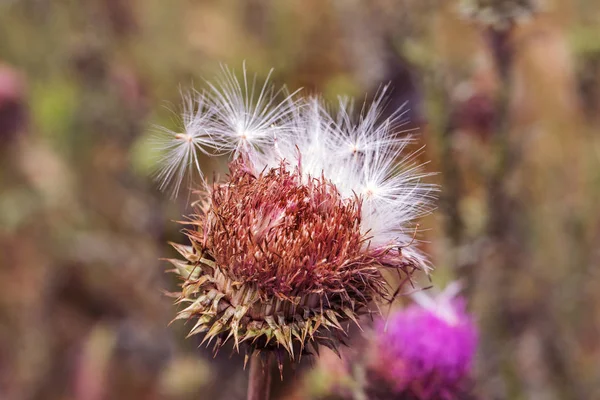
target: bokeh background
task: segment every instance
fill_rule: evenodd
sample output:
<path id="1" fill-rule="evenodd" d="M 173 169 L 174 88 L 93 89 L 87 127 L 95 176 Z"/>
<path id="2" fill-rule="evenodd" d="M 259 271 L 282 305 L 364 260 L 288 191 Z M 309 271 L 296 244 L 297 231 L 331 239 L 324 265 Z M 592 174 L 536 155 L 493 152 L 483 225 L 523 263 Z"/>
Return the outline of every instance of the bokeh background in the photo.
<path id="1" fill-rule="evenodd" d="M 481 332 L 475 375 L 479 393 L 485 399 L 600 399 L 600 11 L 600 3 L 594 0 L 547 0 L 539 13 L 522 19 L 509 33 L 493 34 L 483 23 L 463 18 L 457 1 L 413 0 L 0 0 L 0 398 L 9 400 L 196 399 L 244 399 L 247 378 L 240 357 L 198 348 L 199 338 L 185 339 L 185 327 L 180 322 L 167 327 L 176 310 L 163 292 L 175 290 L 176 281 L 160 258 L 172 255 L 167 240 L 184 241 L 175 222 L 187 211 L 188 198 L 169 199 L 151 179 L 156 157 L 152 144 L 153 124 L 177 129 L 181 88 L 199 87 L 225 63 L 239 71 L 245 59 L 249 70 L 263 76 L 274 66 L 274 82 L 316 93 L 334 101 L 339 93 L 363 99 L 389 81 L 394 89 L 389 103 L 394 108 L 408 101 L 412 127 L 418 127 L 427 170 L 440 172 L 433 180 L 442 185 L 438 209 L 423 222 L 421 239 L 435 266 L 431 284 L 438 286 L 460 278 Z M 326 352 L 321 359 L 288 372 L 276 389 L 275 399 L 315 398 L 327 384 L 325 376 L 340 367 Z M 226 160 L 204 160 L 206 167 L 224 171 Z"/>

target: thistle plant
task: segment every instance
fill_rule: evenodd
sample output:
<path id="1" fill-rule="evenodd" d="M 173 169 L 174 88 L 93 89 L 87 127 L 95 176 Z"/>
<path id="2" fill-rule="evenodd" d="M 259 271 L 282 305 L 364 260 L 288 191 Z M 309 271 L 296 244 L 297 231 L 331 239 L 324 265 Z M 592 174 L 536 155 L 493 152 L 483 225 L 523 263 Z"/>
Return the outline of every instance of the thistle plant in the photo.
<path id="1" fill-rule="evenodd" d="M 470 371 L 477 343 L 477 332 L 474 322 L 465 309 L 466 304 L 464 299 L 456 296 L 459 286 L 455 283 L 448 286 L 442 293 L 435 297 L 420 292 L 412 295 L 416 303 L 394 314 L 386 321 L 381 321 L 377 328 L 374 340 L 374 349 L 369 368 L 369 398 L 430 400 L 473 399 L 470 377 Z"/>
<path id="2" fill-rule="evenodd" d="M 196 178 L 190 187 L 197 195 L 194 214 L 188 217 L 186 233 L 190 243 L 173 245 L 183 258 L 170 260 L 183 281 L 176 301 L 184 306 L 175 318 L 194 321 L 189 335 L 203 334 L 203 343 L 214 343 L 215 351 L 230 340 L 237 351 L 245 350 L 246 359 L 257 353 L 268 354 L 267 359 L 277 358 L 280 370 L 285 356 L 297 361 L 305 353 L 315 354 L 321 345 L 336 350 L 343 342 L 349 322 L 357 323 L 361 314 L 370 313 L 374 302 L 389 300 L 400 290 L 386 282 L 384 271 L 389 270 L 400 277 L 401 282 L 409 282 L 416 270 L 428 271 L 428 262 L 414 246 L 415 219 L 429 212 L 434 187 L 421 181 L 426 177 L 414 153 L 405 151 L 411 139 L 399 131 L 404 113 L 401 109 L 384 118 L 385 89 L 353 119 L 353 103 L 340 98 L 339 111 L 332 115 L 319 98 L 301 98 L 298 94 L 276 89 L 267 81 L 261 86 L 243 70 L 241 79 L 224 66 L 221 75 L 205 91 L 186 97 L 183 132 L 163 131 L 160 140 L 164 155 L 158 175 L 163 188 L 173 188 L 175 195 L 190 178 Z M 229 172 L 226 178 L 209 183 L 200 167 L 199 157 L 230 155 Z M 251 381 L 251 387 L 264 387 Z M 250 394 L 249 399 L 265 396 Z"/>

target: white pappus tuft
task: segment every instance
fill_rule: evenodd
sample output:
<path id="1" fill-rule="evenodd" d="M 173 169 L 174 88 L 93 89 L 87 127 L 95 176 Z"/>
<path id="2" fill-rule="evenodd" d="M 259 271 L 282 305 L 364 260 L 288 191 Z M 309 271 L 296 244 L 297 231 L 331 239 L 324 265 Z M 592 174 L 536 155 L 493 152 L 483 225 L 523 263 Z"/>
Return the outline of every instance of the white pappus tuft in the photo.
<path id="1" fill-rule="evenodd" d="M 463 288 L 461 283 L 457 281 L 452 281 L 444 289 L 436 295 L 429 294 L 422 291 L 418 291 L 411 294 L 413 301 L 439 318 L 445 321 L 450 325 L 455 325 L 460 321 L 460 317 L 457 313 L 454 302 Z"/>
<path id="2" fill-rule="evenodd" d="M 206 104 L 205 97 L 202 93 L 195 92 L 193 93 L 183 94 L 183 110 L 181 119 L 183 126 L 183 132 L 176 132 L 159 126 L 153 141 L 157 149 L 161 154 L 156 175 L 161 190 L 170 190 L 173 197 L 177 196 L 185 179 L 191 182 L 195 172 L 199 175 L 200 179 L 203 179 L 203 174 L 199 164 L 199 153 L 207 154 L 213 154 L 217 147 L 214 138 L 211 133 L 215 110 Z"/>
<path id="3" fill-rule="evenodd" d="M 159 180 L 163 189 L 171 179 L 176 189 L 180 188 L 183 177 L 189 168 L 196 168 L 202 177 L 198 162 L 198 152 L 211 155 L 228 152 L 234 158 L 243 157 L 255 173 L 279 167 L 283 161 L 289 169 L 299 168 L 305 181 L 321 176 L 333 183 L 343 198 L 361 198 L 361 230 L 369 239 L 365 245 L 393 248 L 401 247 L 404 253 L 425 269 L 429 267 L 424 257 L 410 245 L 414 237 L 414 220 L 431 212 L 436 186 L 422 182 L 431 174 L 424 172 L 418 159 L 421 149 L 411 152 L 406 150 L 413 140 L 409 133 L 401 130 L 407 110 L 404 106 L 387 116 L 383 115 L 388 87 L 383 87 L 369 106 L 363 105 L 357 117 L 353 117 L 353 103 L 345 98 L 340 98 L 337 113 L 331 113 L 321 99 L 313 97 L 303 99 L 282 89 L 276 90 L 267 82 L 262 85 L 256 85 L 256 76 L 249 80 L 244 66 L 241 80 L 237 79 L 233 71 L 224 66 L 215 84 L 208 82 L 208 92 L 198 94 L 192 111 L 188 105 L 184 116 L 185 134 L 170 134 L 169 141 L 162 145 L 165 154 Z"/>
<path id="4" fill-rule="evenodd" d="M 262 87 L 256 84 L 256 74 L 250 80 L 244 63 L 242 73 L 242 81 L 238 80 L 233 70 L 223 65 L 221 76 L 216 79 L 216 84 L 206 82 L 210 89 L 207 95 L 211 109 L 215 117 L 211 127 L 215 145 L 220 149 L 227 152 L 233 152 L 236 156 L 241 152 L 252 153 L 272 144 L 275 137 L 284 136 L 288 133 L 289 116 L 298 108 L 298 101 L 294 99 L 295 92 L 290 94 L 283 88 L 276 90 L 269 82 L 273 70 L 270 70 Z M 277 101 L 278 96 L 284 96 L 283 100 Z"/>

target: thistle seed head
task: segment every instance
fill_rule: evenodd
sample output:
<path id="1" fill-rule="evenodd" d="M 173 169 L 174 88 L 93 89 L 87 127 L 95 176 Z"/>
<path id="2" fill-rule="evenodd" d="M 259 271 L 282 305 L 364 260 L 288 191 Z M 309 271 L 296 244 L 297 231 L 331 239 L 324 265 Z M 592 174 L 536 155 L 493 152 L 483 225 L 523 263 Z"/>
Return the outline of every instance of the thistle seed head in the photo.
<path id="1" fill-rule="evenodd" d="M 163 145 L 165 151 L 159 175 L 163 188 L 173 179 L 178 190 L 185 173 L 194 168 L 203 176 L 198 166 L 198 152 L 207 155 L 229 153 L 232 157 L 227 178 L 211 185 L 205 183 L 195 190 L 202 195 L 195 214 L 189 217 L 186 232 L 191 245 L 173 244 L 185 260 L 170 260 L 182 278 L 181 292 L 176 295 L 183 308 L 176 318 L 195 321 L 189 335 L 204 333 L 204 342 L 214 342 L 216 350 L 230 339 L 238 351 L 242 343 L 247 344 L 248 356 L 254 351 L 273 350 L 282 358 L 285 353 L 295 360 L 305 353 L 315 353 L 321 344 L 334 349 L 343 344 L 348 322 L 356 322 L 361 314 L 370 312 L 371 303 L 380 299 L 389 300 L 400 292 L 386 283 L 383 271 L 389 269 L 398 274 L 402 282 L 409 282 L 415 270 L 428 270 L 427 261 L 413 245 L 414 227 L 410 225 L 414 219 L 429 212 L 433 187 L 420 181 L 426 176 L 415 161 L 417 153 L 401 154 L 410 140 L 397 135 L 401 112 L 380 121 L 383 96 L 378 96 L 371 108 L 365 107 L 358 120 L 352 119 L 344 102 L 337 116 L 332 117 L 318 99 L 300 100 L 288 94 L 280 104 L 274 99 L 278 92 L 266 84 L 261 87 L 249 82 L 245 70 L 241 84 L 226 67 L 218 86 L 210 85 L 210 93 L 199 93 L 194 108 L 187 103 L 184 133 L 164 132 Z"/>
<path id="2" fill-rule="evenodd" d="M 384 268 L 392 268 L 409 277 L 418 267 L 413 261 L 404 257 L 400 249 L 371 247 L 365 244 L 369 238 L 360 231 L 361 211 L 361 198 L 342 198 L 334 185 L 323 177 L 313 178 L 304 183 L 299 168 L 289 171 L 283 162 L 280 167 L 254 175 L 242 159 L 230 163 L 230 176 L 226 183 L 214 184 L 208 193 L 209 199 L 191 219 L 187 233 L 192 247 L 174 245 L 187 261 L 171 260 L 185 280 L 178 301 L 190 304 L 178 314 L 178 318 L 198 320 L 190 334 L 204 332 L 206 341 L 216 340 L 217 348 L 231 337 L 237 349 L 242 342 L 249 341 L 254 349 L 285 349 L 292 358 L 302 353 L 307 345 L 321 344 L 334 348 L 342 341 L 345 333 L 343 323 L 364 313 L 372 299 L 388 299 L 390 290 L 381 272 Z"/>

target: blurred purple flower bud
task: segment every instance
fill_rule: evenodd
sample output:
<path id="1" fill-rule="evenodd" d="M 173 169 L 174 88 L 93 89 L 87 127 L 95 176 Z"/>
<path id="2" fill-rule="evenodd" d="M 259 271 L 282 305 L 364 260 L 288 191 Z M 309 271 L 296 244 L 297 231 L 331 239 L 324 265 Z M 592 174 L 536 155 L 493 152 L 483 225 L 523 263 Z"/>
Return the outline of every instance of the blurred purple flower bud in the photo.
<path id="1" fill-rule="evenodd" d="M 386 325 L 383 321 L 377 326 L 376 352 L 378 365 L 372 367 L 378 375 L 384 379 L 399 392 L 410 392 L 415 399 L 445 399 L 462 398 L 455 394 L 464 390 L 464 383 L 468 380 L 471 366 L 477 345 L 477 330 L 472 318 L 466 311 L 466 302 L 462 297 L 456 297 L 458 285 L 452 284 L 442 293 L 434 298 L 421 292 L 414 296 L 415 304 L 391 316 Z"/>

